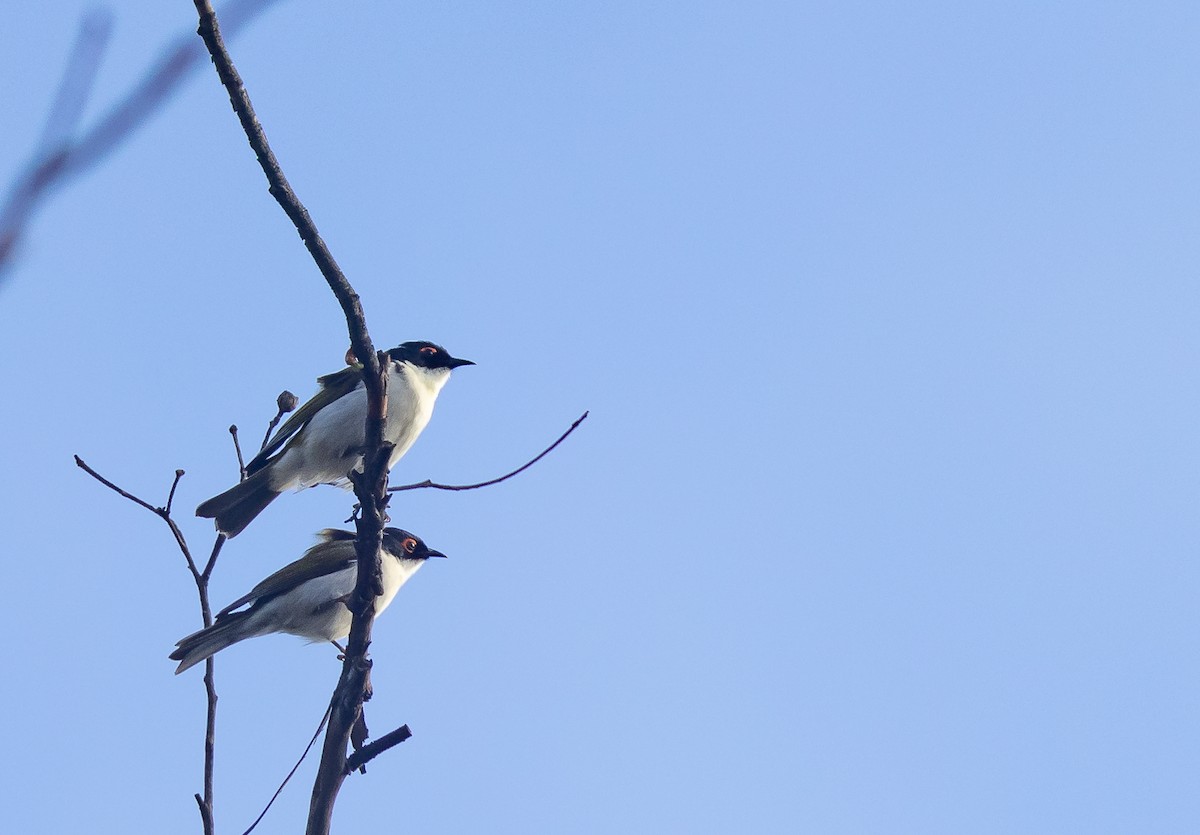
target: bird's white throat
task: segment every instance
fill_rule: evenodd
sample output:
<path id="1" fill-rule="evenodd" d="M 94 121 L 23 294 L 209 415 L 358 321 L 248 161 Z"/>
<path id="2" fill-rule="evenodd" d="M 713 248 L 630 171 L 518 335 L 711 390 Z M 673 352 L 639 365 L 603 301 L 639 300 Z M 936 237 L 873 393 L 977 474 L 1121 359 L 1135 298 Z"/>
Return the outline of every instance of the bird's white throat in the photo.
<path id="1" fill-rule="evenodd" d="M 451 368 L 426 368 L 417 366 L 405 361 L 393 363 L 391 373 L 395 375 L 402 375 L 407 380 L 408 384 L 422 396 L 426 395 L 436 397 L 449 379 Z"/>

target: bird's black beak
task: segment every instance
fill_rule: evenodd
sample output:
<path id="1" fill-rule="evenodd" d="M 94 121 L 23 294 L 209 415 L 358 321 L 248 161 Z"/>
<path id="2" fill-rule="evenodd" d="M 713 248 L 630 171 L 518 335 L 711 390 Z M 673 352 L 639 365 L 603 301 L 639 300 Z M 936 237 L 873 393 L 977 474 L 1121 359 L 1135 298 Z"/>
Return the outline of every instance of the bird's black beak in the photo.
<path id="1" fill-rule="evenodd" d="M 448 363 L 448 367 L 452 369 L 462 366 L 471 365 L 475 365 L 475 362 L 469 360 L 456 358 L 449 358 Z"/>
<path id="2" fill-rule="evenodd" d="M 431 558 L 436 557 L 443 558 L 447 558 L 447 555 L 438 551 L 432 549 L 428 549 L 427 557 Z"/>

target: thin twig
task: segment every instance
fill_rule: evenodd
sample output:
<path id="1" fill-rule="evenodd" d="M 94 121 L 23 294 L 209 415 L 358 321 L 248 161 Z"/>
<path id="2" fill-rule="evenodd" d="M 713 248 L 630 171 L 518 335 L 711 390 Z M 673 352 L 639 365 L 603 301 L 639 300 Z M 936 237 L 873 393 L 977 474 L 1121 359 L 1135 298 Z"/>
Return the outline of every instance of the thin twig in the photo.
<path id="1" fill-rule="evenodd" d="M 260 446 L 260 450 L 264 449 L 269 441 L 272 433 L 279 421 L 280 413 L 277 414 L 269 423 L 262 442 Z"/>
<path id="2" fill-rule="evenodd" d="M 211 577 L 216 561 L 227 538 L 224 534 L 218 533 L 215 539 L 214 544 L 209 557 L 201 574 L 202 578 L 207 581 Z"/>
<path id="3" fill-rule="evenodd" d="M 558 446 L 588 417 L 589 412 L 585 411 L 558 439 L 534 458 L 517 469 L 502 476 L 487 481 L 465 485 L 451 485 L 436 483 L 428 479 L 423 482 L 387 488 L 389 492 L 397 492 L 425 488 L 453 491 L 463 491 L 477 489 L 494 485 L 500 483 L 517 475 L 535 464 Z"/>
<path id="4" fill-rule="evenodd" d="M 326 710 L 317 729 L 298 760 L 289 772 L 254 822 L 244 831 L 243 835 L 248 835 L 252 832 L 265 816 L 277 798 L 303 762 L 323 730 L 330 715 L 331 705 Z"/>
<path id="5" fill-rule="evenodd" d="M 162 508 L 158 508 L 143 500 L 129 493 L 102 476 L 88 465 L 76 454 L 74 458 L 76 465 L 100 482 L 123 497 L 143 507 L 156 515 L 162 516 L 166 511 Z"/>
<path id="6" fill-rule="evenodd" d="M 410 738 L 413 734 L 406 724 L 393 731 L 364 746 L 349 757 L 346 762 L 346 775 L 360 768 L 365 774 L 365 765 L 374 758 Z"/>
<path id="7" fill-rule="evenodd" d="M 182 469 L 175 469 L 175 477 L 171 486 L 166 506 L 164 510 L 168 516 L 171 512 L 173 501 L 177 487 L 182 477 L 186 472 Z"/>
<path id="8" fill-rule="evenodd" d="M 277 412 L 269 423 L 261 445 L 260 450 L 265 449 L 275 428 L 278 424 L 283 415 L 289 413 L 295 409 L 298 402 L 296 395 L 285 389 L 277 398 Z"/>
<path id="9" fill-rule="evenodd" d="M 210 655 L 205 662 L 205 674 L 203 680 L 206 693 L 206 713 L 204 755 L 204 795 L 207 814 L 204 818 L 211 826 L 213 803 L 213 793 L 215 766 L 215 749 L 216 715 L 218 696 L 215 686 L 215 659 Z M 213 618 L 209 601 L 208 586 L 216 561 L 226 539 L 223 534 L 217 534 L 210 555 L 202 572 L 196 582 L 200 597 L 200 605 L 203 625 L 207 628 L 213 624 Z M 206 829 L 206 835 L 210 833 L 212 829 Z"/>
<path id="10" fill-rule="evenodd" d="M 236 424 L 229 426 L 229 433 L 231 434 L 236 454 L 239 470 L 239 480 L 245 479 L 246 474 L 246 470 L 238 435 L 238 429 Z"/>

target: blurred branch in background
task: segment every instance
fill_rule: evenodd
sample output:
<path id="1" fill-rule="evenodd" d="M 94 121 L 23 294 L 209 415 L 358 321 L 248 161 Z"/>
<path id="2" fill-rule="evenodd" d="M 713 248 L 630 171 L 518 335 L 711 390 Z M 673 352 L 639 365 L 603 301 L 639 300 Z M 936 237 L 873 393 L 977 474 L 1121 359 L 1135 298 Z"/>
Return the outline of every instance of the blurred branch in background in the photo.
<path id="1" fill-rule="evenodd" d="M 0 282 L 5 278 L 12 265 L 19 242 L 38 207 L 57 187 L 97 165 L 146 123 L 174 94 L 188 74 L 200 65 L 205 53 L 190 33 L 182 34 L 166 47 L 138 84 L 116 103 L 93 126 L 80 132 L 78 123 L 88 102 L 111 28 L 112 15 L 104 11 L 85 14 L 36 148 L 24 166 L 17 172 L 0 207 Z M 225 11 L 227 31 L 233 36 L 276 0 L 236 0 Z"/>

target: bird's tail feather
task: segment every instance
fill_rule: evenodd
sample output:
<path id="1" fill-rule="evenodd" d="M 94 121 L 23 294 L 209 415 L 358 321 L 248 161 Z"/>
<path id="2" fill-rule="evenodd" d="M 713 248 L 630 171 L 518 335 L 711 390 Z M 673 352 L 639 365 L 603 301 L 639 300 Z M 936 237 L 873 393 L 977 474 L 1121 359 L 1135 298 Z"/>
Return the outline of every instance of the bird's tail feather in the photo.
<path id="1" fill-rule="evenodd" d="M 270 468 L 260 470 L 224 492 L 204 502 L 197 507 L 196 516 L 215 519 L 217 530 L 231 538 L 244 530 L 257 515 L 281 493 L 272 488 L 270 481 Z"/>
<path id="2" fill-rule="evenodd" d="M 207 659 L 217 652 L 246 638 L 254 637 L 257 633 L 247 628 L 246 618 L 249 612 L 235 612 L 222 617 L 212 625 L 180 640 L 175 651 L 170 654 L 169 658 L 180 662 L 175 672 L 178 674 Z"/>

